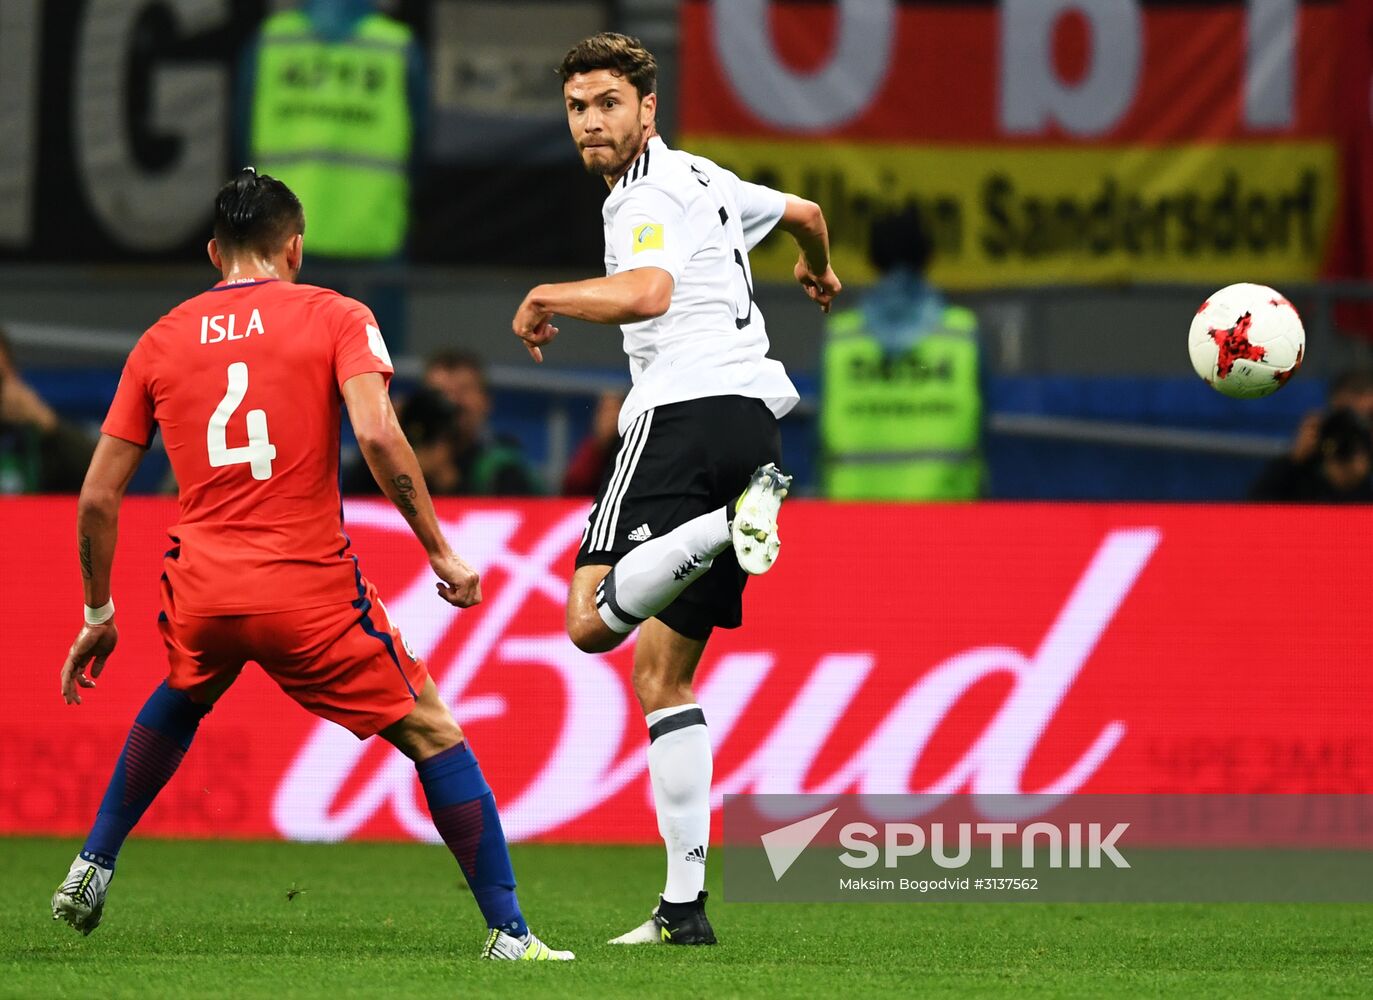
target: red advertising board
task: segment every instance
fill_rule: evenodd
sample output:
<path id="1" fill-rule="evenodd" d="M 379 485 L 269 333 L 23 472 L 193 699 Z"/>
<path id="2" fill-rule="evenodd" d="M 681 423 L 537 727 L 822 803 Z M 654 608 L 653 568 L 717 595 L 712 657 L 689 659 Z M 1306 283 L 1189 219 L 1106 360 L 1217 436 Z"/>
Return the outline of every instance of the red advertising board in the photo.
<path id="1" fill-rule="evenodd" d="M 1101 505 L 844 506 L 797 501 L 785 513 L 786 550 L 775 571 L 748 587 L 745 628 L 713 637 L 696 682 L 715 748 L 716 804 L 731 792 L 1370 792 L 1373 788 L 1370 568 L 1373 564 L 1373 511 L 1265 507 Z M 434 596 L 426 561 L 396 512 L 380 502 L 351 502 L 346 513 L 355 550 L 411 645 L 424 657 L 482 761 L 514 839 L 649 843 L 657 838 L 645 768 L 645 730 L 628 682 L 630 649 L 599 656 L 581 654 L 562 635 L 562 603 L 586 509 L 579 502 L 441 502 L 448 537 L 483 572 L 485 603 L 456 613 Z M 134 499 L 124 506 L 115 579 L 122 645 L 82 707 L 62 704 L 57 674 L 81 608 L 70 499 L 0 500 L 0 532 L 6 540 L 0 599 L 10 615 L 4 639 L 5 717 L 0 732 L 0 832 L 78 834 L 88 826 L 131 718 L 163 673 L 156 586 L 172 502 Z M 180 771 L 139 829 L 159 835 L 435 839 L 411 765 L 376 739 L 365 743 L 304 713 L 251 667 L 206 720 Z"/>

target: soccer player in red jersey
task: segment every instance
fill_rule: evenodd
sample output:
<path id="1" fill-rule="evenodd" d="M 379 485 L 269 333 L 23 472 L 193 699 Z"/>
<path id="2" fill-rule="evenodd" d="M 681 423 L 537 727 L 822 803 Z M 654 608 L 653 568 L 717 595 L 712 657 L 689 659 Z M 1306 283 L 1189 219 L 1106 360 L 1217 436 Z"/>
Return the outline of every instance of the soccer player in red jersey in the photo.
<path id="1" fill-rule="evenodd" d="M 79 549 L 85 596 L 85 621 L 61 670 L 62 695 L 69 704 L 81 704 L 81 689 L 93 689 L 118 641 L 110 581 L 120 503 L 155 431 L 160 430 L 179 486 L 180 514 L 162 575 L 160 629 L 169 657 L 169 674 L 137 715 L 85 845 L 52 900 L 53 914 L 87 935 L 99 924 L 121 844 L 175 771 L 202 720 L 251 659 L 304 708 L 365 738 L 378 734 L 414 760 L 436 827 L 461 867 L 489 928 L 483 957 L 501 959 L 572 959 L 572 953 L 552 950 L 530 932 L 517 904 L 513 872 L 493 796 L 458 727 L 422 663 L 412 655 L 350 550 L 342 524 L 338 477 L 340 403 L 345 404 L 363 455 L 383 491 L 400 510 L 428 555 L 440 598 L 461 609 L 481 601 L 479 575 L 451 550 L 441 531 L 422 475 L 387 395 L 392 366 L 374 317 L 365 305 L 328 290 L 298 283 L 305 222 L 299 201 L 283 183 L 248 168 L 220 189 L 208 253 L 225 280 L 170 311 L 141 337 L 128 358 L 77 506 Z"/>

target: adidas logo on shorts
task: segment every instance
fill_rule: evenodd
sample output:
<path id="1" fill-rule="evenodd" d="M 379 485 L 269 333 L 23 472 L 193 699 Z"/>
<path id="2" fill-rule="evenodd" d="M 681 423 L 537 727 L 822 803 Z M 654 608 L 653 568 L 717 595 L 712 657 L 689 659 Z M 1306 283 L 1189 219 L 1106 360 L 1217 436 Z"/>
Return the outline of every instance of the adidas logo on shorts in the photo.
<path id="1" fill-rule="evenodd" d="M 648 540 L 652 534 L 651 530 L 646 523 L 635 528 L 628 532 L 628 539 L 633 542 L 642 542 Z"/>

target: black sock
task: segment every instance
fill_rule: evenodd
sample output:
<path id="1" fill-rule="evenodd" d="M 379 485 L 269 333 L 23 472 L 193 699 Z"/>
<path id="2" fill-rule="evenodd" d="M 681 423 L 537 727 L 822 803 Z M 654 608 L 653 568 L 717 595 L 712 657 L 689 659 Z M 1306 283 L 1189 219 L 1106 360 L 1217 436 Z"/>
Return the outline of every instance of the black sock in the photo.
<path id="1" fill-rule="evenodd" d="M 687 902 L 671 902 L 661 898 L 658 909 L 659 915 L 669 922 L 674 922 L 685 918 L 704 909 L 703 900 L 704 892 L 695 901 Z"/>

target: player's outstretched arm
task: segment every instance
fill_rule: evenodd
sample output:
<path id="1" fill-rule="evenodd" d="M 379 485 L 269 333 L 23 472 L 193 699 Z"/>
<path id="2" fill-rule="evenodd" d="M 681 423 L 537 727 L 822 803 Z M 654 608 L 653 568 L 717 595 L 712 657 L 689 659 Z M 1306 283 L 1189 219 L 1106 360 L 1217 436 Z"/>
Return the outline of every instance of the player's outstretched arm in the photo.
<path id="1" fill-rule="evenodd" d="M 550 323 L 555 314 L 597 323 L 618 324 L 639 322 L 663 315 L 670 306 L 674 283 L 671 273 L 656 267 L 643 267 L 609 276 L 571 282 L 538 285 L 527 294 L 512 321 L 513 332 L 522 339 L 535 361 L 542 361 L 541 347 L 551 341 L 559 330 Z"/>
<path id="2" fill-rule="evenodd" d="M 61 691 L 66 704 L 82 704 L 79 688 L 93 688 L 118 640 L 110 580 L 117 537 L 119 509 L 128 486 L 146 450 L 134 443 L 108 435 L 102 435 L 93 454 L 78 502 L 78 549 L 86 608 L 84 624 L 70 648 L 61 672 Z"/>
<path id="3" fill-rule="evenodd" d="M 441 581 L 436 585 L 440 596 L 450 604 L 464 609 L 481 602 L 480 580 L 477 572 L 453 552 L 441 531 L 419 464 L 399 424 L 382 374 L 372 372 L 354 376 L 343 384 L 342 393 L 361 452 L 380 488 L 402 513 L 428 555 L 431 566 Z"/>
<path id="4" fill-rule="evenodd" d="M 842 285 L 832 269 L 827 224 L 819 205 L 791 194 L 786 194 L 786 207 L 777 226 L 793 237 L 799 246 L 800 254 L 793 274 L 809 296 L 825 313 L 829 313 L 832 300 L 842 291 Z"/>

